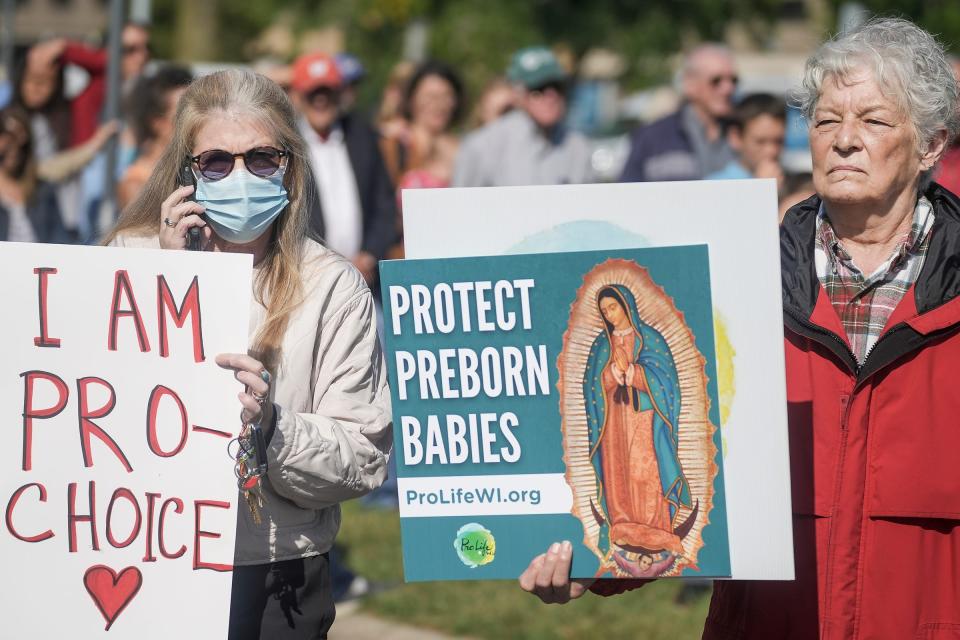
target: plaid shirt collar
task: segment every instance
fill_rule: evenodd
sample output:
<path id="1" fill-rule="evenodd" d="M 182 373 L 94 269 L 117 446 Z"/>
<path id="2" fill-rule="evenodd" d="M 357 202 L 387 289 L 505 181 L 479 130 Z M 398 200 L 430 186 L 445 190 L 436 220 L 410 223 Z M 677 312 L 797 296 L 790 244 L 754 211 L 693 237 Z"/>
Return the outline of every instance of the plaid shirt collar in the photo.
<path id="1" fill-rule="evenodd" d="M 927 198 L 921 196 L 917 203 L 910 229 L 896 245 L 889 258 L 872 273 L 866 275 L 862 273 L 837 237 L 822 203 L 818 212 L 815 245 L 815 262 L 818 277 L 844 327 L 852 352 L 861 365 L 883 331 L 890 316 L 906 292 L 916 281 L 923 264 L 934 219 L 933 207 Z"/>
<path id="2" fill-rule="evenodd" d="M 894 276 L 910 256 L 917 253 L 928 236 L 934 221 L 933 207 L 925 196 L 920 196 L 914 211 L 913 220 L 909 231 L 896 246 L 890 257 L 871 274 L 867 275 L 862 273 L 836 235 L 822 202 L 817 213 L 817 248 L 823 250 L 824 256 L 816 255 L 818 276 L 827 269 L 821 269 L 821 262 L 826 261 L 825 267 L 833 266 L 832 272 L 836 273 L 837 262 L 864 280 L 861 286 L 865 288 L 881 280 Z"/>

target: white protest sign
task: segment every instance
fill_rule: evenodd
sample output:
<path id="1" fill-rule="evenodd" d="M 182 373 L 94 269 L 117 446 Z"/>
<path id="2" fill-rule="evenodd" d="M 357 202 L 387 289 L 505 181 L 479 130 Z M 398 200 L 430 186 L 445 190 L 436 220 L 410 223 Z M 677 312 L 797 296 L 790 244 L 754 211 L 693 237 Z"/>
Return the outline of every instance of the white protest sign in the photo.
<path id="1" fill-rule="evenodd" d="M 0 557 L 8 577 L 0 588 L 4 611 L 3 638 L 225 638 L 227 633 L 238 492 L 227 445 L 239 429 L 239 382 L 213 362 L 219 352 L 246 352 L 252 269 L 250 255 L 0 243 L 0 296 L 5 308 L 0 365 L 0 415 L 4 436 L 0 456 L 0 505 L 6 518 L 0 529 Z"/>
<path id="2" fill-rule="evenodd" d="M 708 244 L 715 325 L 731 567 L 733 579 L 794 579 L 778 228 L 775 182 L 771 180 L 722 181 L 454 189 L 404 190 L 403 195 L 405 257 L 410 258 L 436 258 Z"/>

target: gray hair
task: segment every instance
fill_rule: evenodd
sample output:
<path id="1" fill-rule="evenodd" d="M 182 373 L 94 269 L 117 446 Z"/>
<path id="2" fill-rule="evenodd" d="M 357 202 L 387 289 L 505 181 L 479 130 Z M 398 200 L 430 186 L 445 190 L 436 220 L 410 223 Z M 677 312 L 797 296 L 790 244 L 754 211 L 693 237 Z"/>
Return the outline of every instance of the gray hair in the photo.
<path id="1" fill-rule="evenodd" d="M 731 60 L 735 59 L 732 51 L 726 44 L 715 42 L 703 42 L 684 54 L 673 76 L 673 88 L 679 93 L 684 94 L 684 82 L 689 76 L 697 74 L 703 57 L 712 55 L 725 57 Z"/>
<path id="2" fill-rule="evenodd" d="M 683 58 L 678 73 L 681 78 L 689 75 L 699 69 L 700 62 L 704 56 L 712 56 L 725 57 L 733 61 L 734 57 L 732 51 L 728 46 L 722 43 L 714 42 L 705 42 L 698 45 L 686 53 Z"/>
<path id="3" fill-rule="evenodd" d="M 839 34 L 826 42 L 807 60 L 801 88 L 795 94 L 804 115 L 811 120 L 820 97 L 824 80 L 830 77 L 845 81 L 862 70 L 870 71 L 883 92 L 895 102 L 912 123 L 918 150 L 924 151 L 940 130 L 946 130 L 949 141 L 957 133 L 960 119 L 957 108 L 958 88 L 951 65 L 943 48 L 932 35 L 909 21 L 896 18 L 877 18 L 850 31 Z M 932 169 L 921 178 L 921 187 L 928 183 Z"/>

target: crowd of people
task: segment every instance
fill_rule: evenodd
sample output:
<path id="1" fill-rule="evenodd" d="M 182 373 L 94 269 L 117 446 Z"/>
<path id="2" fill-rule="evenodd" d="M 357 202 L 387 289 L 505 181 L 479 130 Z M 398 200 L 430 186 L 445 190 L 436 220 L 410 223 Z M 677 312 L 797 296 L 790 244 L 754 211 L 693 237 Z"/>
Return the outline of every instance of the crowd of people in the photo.
<path id="1" fill-rule="evenodd" d="M 297 110 L 299 127 L 306 140 L 310 166 L 321 194 L 311 213 L 311 226 L 332 248 L 350 259 L 369 284 L 375 283 L 378 260 L 403 257 L 402 190 L 425 188 L 588 183 L 598 180 L 591 161 L 593 146 L 588 138 L 567 126 L 568 98 L 576 80 L 548 47 L 531 46 L 514 53 L 507 69 L 471 101 L 459 72 L 441 61 L 399 62 L 389 77 L 376 110 L 366 111 L 357 105 L 358 89 L 368 78 L 362 61 L 349 54 L 306 53 L 287 66 L 264 69 L 265 74 L 284 89 Z M 194 78 L 188 67 L 151 61 L 149 26 L 131 23 L 122 29 L 122 115 L 118 120 L 103 122 L 108 53 L 60 38 L 37 43 L 24 54 L 2 110 L 0 144 L 5 153 L 0 175 L 0 238 L 14 241 L 95 242 L 119 213 L 136 199 L 170 140 L 178 100 Z M 809 173 L 786 173 L 779 162 L 787 127 L 784 97 L 765 94 L 739 95 L 736 59 L 727 47 L 709 42 L 685 54 L 678 76 L 681 103 L 677 111 L 630 133 L 630 151 L 620 177 L 621 182 L 775 177 L 782 210 L 813 193 Z M 106 197 L 106 142 L 117 136 L 116 192 Z M 68 67 L 78 67 L 86 73 L 85 85 L 66 96 Z"/>
<path id="2" fill-rule="evenodd" d="M 377 490 L 388 476 L 391 441 L 387 377 L 376 323 L 377 262 L 403 255 L 402 189 L 569 184 L 595 182 L 590 140 L 565 124 L 572 76 L 547 46 L 521 48 L 471 108 L 458 72 L 439 61 L 397 64 L 374 116 L 358 108 L 356 91 L 366 76 L 362 62 L 347 54 L 306 53 L 268 76 L 233 68 L 194 78 L 186 67 L 150 63 L 149 28 L 129 23 L 122 32 L 123 118 L 103 123 L 107 53 L 61 39 L 38 43 L 25 54 L 0 118 L 0 241 L 103 242 L 116 246 L 185 249 L 196 229 L 201 250 L 252 253 L 255 267 L 250 353 L 216 356 L 246 388 L 239 396 L 243 422 L 263 429 L 269 461 L 262 518 L 240 509 L 230 638 L 324 637 L 334 617 L 336 555 L 328 555 L 339 527 L 339 502 Z M 909 637 L 944 627 L 956 631 L 957 577 L 950 559 L 957 546 L 953 500 L 954 394 L 942 388 L 960 354 L 956 300 L 960 203 L 948 190 L 960 187 L 956 82 L 942 48 L 930 35 L 904 20 L 880 20 L 827 42 L 809 59 L 799 98 L 811 128 L 812 172 L 791 175 L 780 164 L 787 122 L 785 98 L 767 94 L 739 95 L 736 57 L 724 45 L 707 43 L 687 52 L 678 75 L 682 100 L 677 111 L 633 131 L 621 182 L 773 178 L 780 196 L 782 229 L 787 374 L 793 460 L 816 465 L 794 474 L 797 581 L 771 587 L 745 581 L 725 583 L 715 591 L 705 638 Z M 608 596 L 643 585 L 629 581 L 569 581 L 571 544 L 558 542 L 532 561 L 519 584 L 547 602 L 565 602 L 590 590 Z M 68 98 L 64 74 L 68 64 L 86 70 L 88 81 Z M 119 203 L 117 224 L 101 227 L 105 201 Z M 116 135 L 118 166 L 108 167 L 103 145 Z M 117 194 L 104 193 L 110 171 L 117 177 Z"/>

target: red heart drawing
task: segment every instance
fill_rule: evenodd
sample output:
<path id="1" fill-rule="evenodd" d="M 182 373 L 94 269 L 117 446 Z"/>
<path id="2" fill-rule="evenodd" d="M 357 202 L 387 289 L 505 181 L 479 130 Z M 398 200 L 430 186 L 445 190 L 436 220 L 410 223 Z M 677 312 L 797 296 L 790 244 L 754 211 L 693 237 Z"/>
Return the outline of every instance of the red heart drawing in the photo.
<path id="1" fill-rule="evenodd" d="M 86 570 L 83 580 L 86 589 L 103 616 L 107 623 L 104 630 L 108 630 L 119 615 L 132 600 L 142 586 L 142 574 L 138 568 L 131 566 L 124 569 L 118 574 L 111 568 L 103 565 L 95 565 Z"/>

